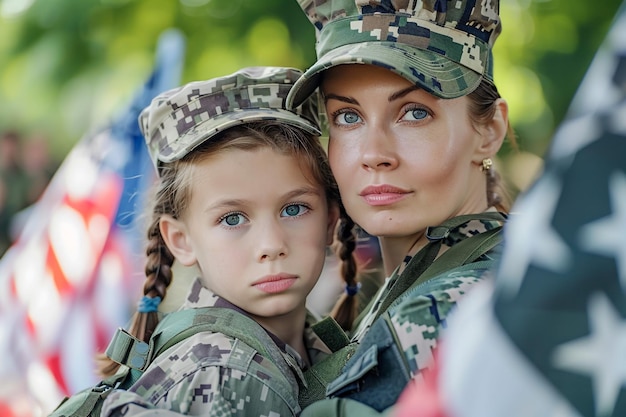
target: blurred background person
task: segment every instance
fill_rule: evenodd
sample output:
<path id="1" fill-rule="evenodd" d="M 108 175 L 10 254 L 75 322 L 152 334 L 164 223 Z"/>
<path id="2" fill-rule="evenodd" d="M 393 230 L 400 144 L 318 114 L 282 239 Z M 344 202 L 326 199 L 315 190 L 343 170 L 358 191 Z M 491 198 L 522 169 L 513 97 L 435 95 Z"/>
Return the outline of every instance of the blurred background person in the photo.
<path id="1" fill-rule="evenodd" d="M 53 158 L 50 152 L 50 146 L 51 142 L 49 137 L 42 133 L 36 133 L 28 138 L 23 145 L 23 151 L 21 156 L 23 169 L 28 180 L 27 201 L 29 205 L 34 203 L 39 199 L 55 172 L 59 164 Z"/>
<path id="2" fill-rule="evenodd" d="M 0 136 L 0 257 L 15 239 L 12 233 L 12 222 L 16 214 L 28 205 L 28 177 L 22 163 L 23 144 L 21 135 L 18 131 L 12 130 L 6 130 Z"/>
<path id="3" fill-rule="evenodd" d="M 23 207 L 11 217 L 9 226 L 9 233 L 11 241 L 17 240 L 25 225 L 29 216 L 32 212 L 33 206 L 40 198 L 51 180 L 58 166 L 58 162 L 53 159 L 49 149 L 50 145 L 50 141 L 48 137 L 40 133 L 33 135 L 22 143 L 19 161 L 23 178 L 20 188 L 19 193 L 23 195 Z"/>

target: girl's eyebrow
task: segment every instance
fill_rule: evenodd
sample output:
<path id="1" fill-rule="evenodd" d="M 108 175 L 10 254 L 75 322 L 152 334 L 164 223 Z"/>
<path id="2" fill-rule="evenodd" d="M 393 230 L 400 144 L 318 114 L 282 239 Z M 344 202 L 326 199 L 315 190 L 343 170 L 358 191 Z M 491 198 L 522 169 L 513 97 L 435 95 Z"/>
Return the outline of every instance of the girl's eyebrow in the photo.
<path id="1" fill-rule="evenodd" d="M 215 202 L 206 208 L 205 211 L 232 209 L 251 205 L 254 203 L 249 200 L 245 199 L 223 199 Z M 300 187 L 285 193 L 281 198 L 285 200 L 290 200 L 309 195 L 312 196 L 321 196 L 320 191 L 314 187 Z"/>
<path id="2" fill-rule="evenodd" d="M 220 210 L 229 209 L 244 206 L 249 202 L 247 200 L 235 199 L 225 199 L 216 202 L 207 207 L 206 207 L 205 211 Z"/>
<path id="3" fill-rule="evenodd" d="M 302 187 L 291 191 L 287 193 L 282 197 L 286 199 L 288 199 L 286 200 L 297 198 L 303 196 L 309 195 L 314 196 L 319 196 L 321 195 L 318 189 L 314 187 Z"/>

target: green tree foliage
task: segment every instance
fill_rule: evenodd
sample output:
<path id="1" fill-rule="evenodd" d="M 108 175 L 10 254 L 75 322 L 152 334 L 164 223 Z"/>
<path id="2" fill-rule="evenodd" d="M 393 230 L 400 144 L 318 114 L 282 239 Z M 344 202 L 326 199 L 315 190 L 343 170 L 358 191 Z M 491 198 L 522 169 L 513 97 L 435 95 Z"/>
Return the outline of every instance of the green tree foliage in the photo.
<path id="1" fill-rule="evenodd" d="M 169 28 L 179 28 L 187 39 L 186 58 L 182 82 L 222 75 L 244 66 L 259 65 L 281 65 L 303 67 L 314 61 L 314 32 L 295 1 L 271 0 L 0 0 L 0 101 L 0 129 L 15 127 L 25 131 L 45 131 L 57 145 L 55 151 L 64 154 L 85 133 L 106 123 L 117 110 L 122 108 L 136 88 L 141 85 L 152 69 L 156 43 L 160 33 Z"/>
<path id="2" fill-rule="evenodd" d="M 187 49 L 182 82 L 222 75 L 244 66 L 259 65 L 284 65 L 305 68 L 314 61 L 314 32 L 295 0 L 0 0 L 0 129 L 15 127 L 25 131 L 45 131 L 54 142 L 57 155 L 63 155 L 85 133 L 106 123 L 126 102 L 152 69 L 156 42 L 160 34 L 168 28 L 179 28 L 187 38 Z M 621 0 L 605 0 L 599 3 L 579 0 L 500 0 L 504 30 L 495 48 L 495 78 L 502 95 L 509 101 L 512 123 L 519 137 L 522 149 L 542 156 L 555 127 L 559 123 Z"/>
<path id="3" fill-rule="evenodd" d="M 608 0 L 598 3 L 576 0 L 501 0 L 503 24 L 503 32 L 494 49 L 496 80 L 503 96 L 508 99 L 511 109 L 511 119 L 518 134 L 523 148 L 542 156 L 555 128 L 563 118 L 575 91 L 605 34 L 622 0 Z"/>

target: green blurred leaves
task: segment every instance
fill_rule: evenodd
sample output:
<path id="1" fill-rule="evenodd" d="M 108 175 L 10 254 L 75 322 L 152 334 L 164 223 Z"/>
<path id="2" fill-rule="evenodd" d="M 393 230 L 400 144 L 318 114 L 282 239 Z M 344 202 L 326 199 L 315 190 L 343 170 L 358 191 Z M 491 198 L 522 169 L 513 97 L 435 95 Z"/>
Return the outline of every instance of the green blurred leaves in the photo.
<path id="1" fill-rule="evenodd" d="M 305 68 L 314 62 L 314 31 L 294 0 L 0 0 L 0 129 L 16 127 L 26 132 L 45 132 L 55 143 L 54 151 L 61 157 L 85 133 L 104 124 L 121 109 L 152 69 L 156 42 L 161 32 L 172 27 L 179 28 L 187 37 L 187 51 L 182 82 L 222 75 L 250 65 L 284 65 Z M 565 0 L 501 0 L 503 31 L 495 46 L 495 76 L 500 92 L 509 102 L 511 120 L 524 150 L 542 155 L 607 29 L 621 0 L 605 0 L 600 3 Z"/>

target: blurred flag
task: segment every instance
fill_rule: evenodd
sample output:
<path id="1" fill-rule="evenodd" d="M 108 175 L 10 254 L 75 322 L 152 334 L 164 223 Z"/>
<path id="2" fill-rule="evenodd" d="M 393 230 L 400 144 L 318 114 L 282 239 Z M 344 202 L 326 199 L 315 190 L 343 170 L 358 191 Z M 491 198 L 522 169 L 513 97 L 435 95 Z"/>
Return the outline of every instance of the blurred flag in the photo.
<path id="1" fill-rule="evenodd" d="M 453 319 L 442 341 L 437 372 L 428 389 L 410 387 L 399 405 L 396 416 L 501 417 L 535 416 L 574 417 L 626 416 L 626 1 L 622 6 L 605 41 L 593 61 L 575 97 L 566 120 L 558 130 L 547 156 L 545 171 L 531 189 L 518 199 L 506 230 L 503 257 L 496 274 L 495 289 L 484 286 L 468 296 Z M 431 400 L 427 411 L 419 399 Z M 433 398 L 440 401 L 433 408 Z"/>
<path id="2" fill-rule="evenodd" d="M 128 321 L 143 284 L 144 255 L 142 249 L 145 231 L 142 222 L 145 192 L 155 178 L 154 170 L 137 123 L 139 112 L 159 93 L 179 84 L 184 54 L 184 41 L 180 33 L 172 30 L 164 33 L 159 40 L 155 70 L 128 107 L 106 129 L 82 139 L 68 155 L 39 201 L 32 209 L 21 235 L 0 261 L 0 416 L 33 417 L 49 413 L 64 396 L 96 383 L 94 355 L 105 348 L 115 329 Z"/>

